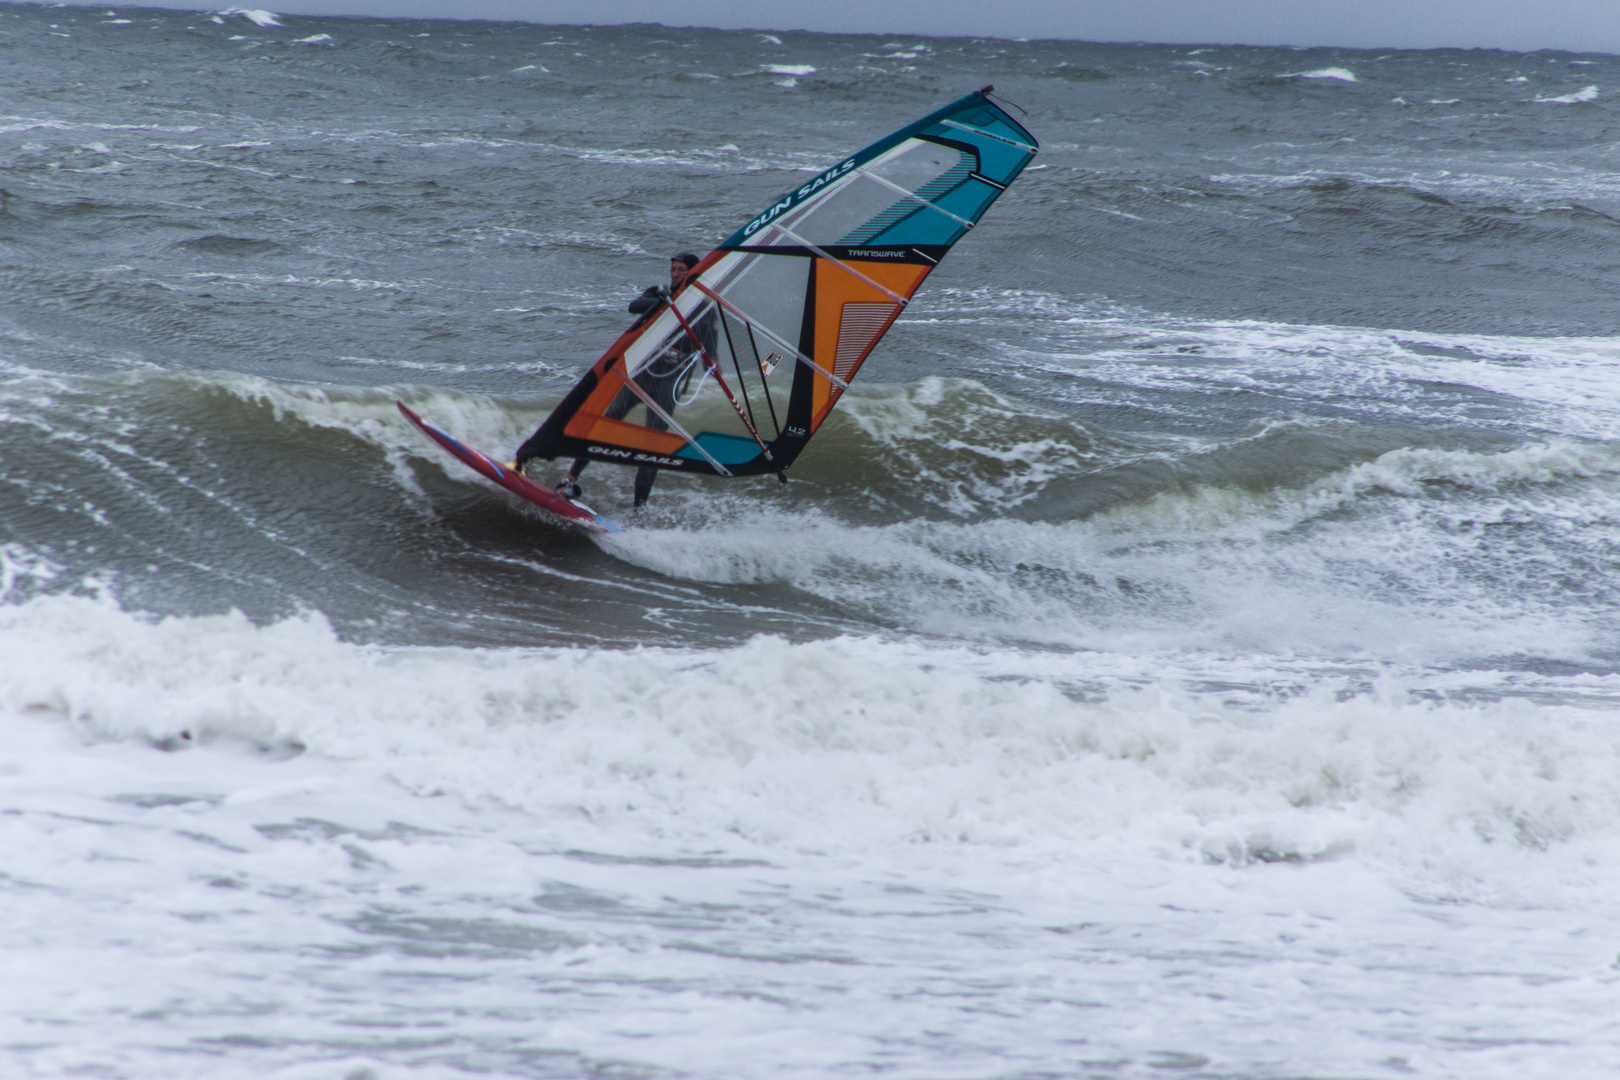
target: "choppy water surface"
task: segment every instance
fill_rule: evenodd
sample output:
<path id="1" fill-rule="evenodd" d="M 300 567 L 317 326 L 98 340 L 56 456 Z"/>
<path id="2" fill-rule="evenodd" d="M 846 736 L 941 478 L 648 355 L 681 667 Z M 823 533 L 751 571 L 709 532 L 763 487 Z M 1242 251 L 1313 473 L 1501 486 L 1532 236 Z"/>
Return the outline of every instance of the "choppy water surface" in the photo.
<path id="1" fill-rule="evenodd" d="M 6 1075 L 364 1077 L 1610 1076 L 1616 1064 L 1620 861 L 1620 403 L 1619 58 L 1548 53 L 1303 51 L 316 19 L 0 5 L 0 695 L 4 926 L 0 1053 Z M 550 529 L 440 455 L 397 418 L 396 396 L 490 451 L 514 448 L 627 320 L 623 306 L 681 249 L 705 250 L 800 176 L 986 82 L 1027 110 L 1042 156 L 932 277 L 786 485 L 665 477 L 640 528 L 601 542 Z M 601 510 L 626 513 L 629 475 L 598 464 L 585 479 Z"/>

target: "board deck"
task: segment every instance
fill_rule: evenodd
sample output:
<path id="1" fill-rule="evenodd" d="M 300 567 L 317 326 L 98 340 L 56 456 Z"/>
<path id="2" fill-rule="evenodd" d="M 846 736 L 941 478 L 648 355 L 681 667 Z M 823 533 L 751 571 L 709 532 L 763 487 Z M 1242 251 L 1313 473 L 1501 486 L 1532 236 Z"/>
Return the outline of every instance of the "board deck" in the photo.
<path id="1" fill-rule="evenodd" d="M 580 502 L 570 499 L 551 489 L 535 483 L 456 439 L 425 420 L 401 402 L 396 402 L 399 411 L 419 430 L 459 460 L 490 481 L 561 519 L 567 524 L 593 532 L 606 533 L 622 532 L 623 528 Z"/>

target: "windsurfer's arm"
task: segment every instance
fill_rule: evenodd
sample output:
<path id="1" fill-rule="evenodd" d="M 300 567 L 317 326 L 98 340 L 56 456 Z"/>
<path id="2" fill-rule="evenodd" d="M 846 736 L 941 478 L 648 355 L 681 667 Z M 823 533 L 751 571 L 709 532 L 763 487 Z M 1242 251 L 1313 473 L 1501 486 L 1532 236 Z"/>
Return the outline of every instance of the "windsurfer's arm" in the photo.
<path id="1" fill-rule="evenodd" d="M 629 312 L 636 315 L 644 315 L 656 309 L 664 301 L 664 292 L 660 287 L 652 286 L 647 289 L 628 305 Z"/>

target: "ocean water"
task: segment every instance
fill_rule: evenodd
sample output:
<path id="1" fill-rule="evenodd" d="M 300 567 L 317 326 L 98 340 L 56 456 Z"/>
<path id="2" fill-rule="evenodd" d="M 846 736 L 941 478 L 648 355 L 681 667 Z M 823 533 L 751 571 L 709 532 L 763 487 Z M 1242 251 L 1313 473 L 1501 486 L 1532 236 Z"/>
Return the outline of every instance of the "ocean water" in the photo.
<path id="1" fill-rule="evenodd" d="M 1620 1066 L 1620 112 L 1620 58 L 1595 55 L 1256 49 L 297 18 L 0 4 L 0 1065 L 5 1077 L 541 1078 L 1606 1078 Z M 705 250 L 803 175 L 986 82 L 1025 109 L 1043 154 L 932 276 L 786 484 L 665 476 L 636 529 L 596 540 L 552 528 L 436 451 L 397 417 L 396 397 L 492 453 L 512 450 L 628 320 L 623 307 L 682 249 Z M 629 474 L 598 464 L 584 478 L 599 510 L 628 515 Z"/>

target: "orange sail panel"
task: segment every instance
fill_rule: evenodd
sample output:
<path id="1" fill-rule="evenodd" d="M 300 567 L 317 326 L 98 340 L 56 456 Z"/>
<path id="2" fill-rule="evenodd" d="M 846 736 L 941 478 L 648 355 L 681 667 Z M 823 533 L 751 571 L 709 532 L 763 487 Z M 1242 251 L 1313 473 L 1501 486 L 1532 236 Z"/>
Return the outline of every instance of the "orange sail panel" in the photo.
<path id="1" fill-rule="evenodd" d="M 816 354 L 817 363 L 848 384 L 878 341 L 903 308 L 875 284 L 909 300 L 930 270 L 931 266 L 852 260 L 844 265 L 871 279 L 871 284 L 847 272 L 845 268 L 826 260 L 815 260 Z M 829 380 L 817 375 L 812 410 L 812 432 L 819 427 L 842 391 Z"/>

